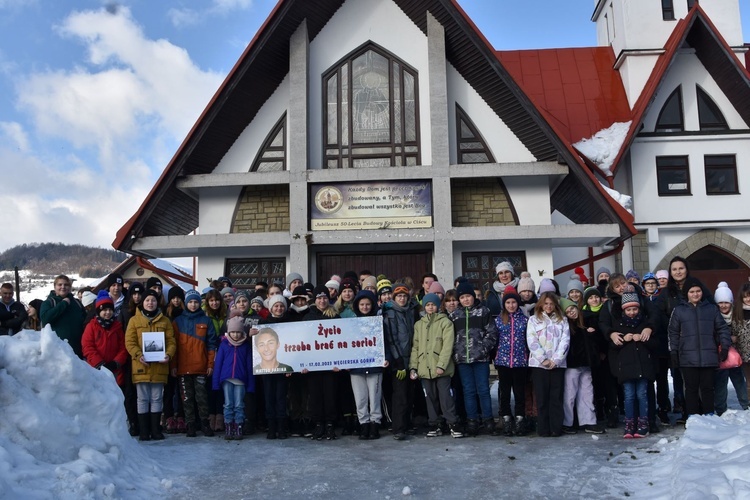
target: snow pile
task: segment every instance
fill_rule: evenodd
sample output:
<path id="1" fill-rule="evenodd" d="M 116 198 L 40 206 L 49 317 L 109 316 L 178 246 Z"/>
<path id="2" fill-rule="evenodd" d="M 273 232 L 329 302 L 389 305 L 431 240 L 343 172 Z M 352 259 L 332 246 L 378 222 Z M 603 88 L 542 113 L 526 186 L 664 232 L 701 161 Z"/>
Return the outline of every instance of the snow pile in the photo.
<path id="1" fill-rule="evenodd" d="M 106 370 L 95 370 L 77 358 L 68 344 L 64 342 L 47 326 L 42 332 L 24 331 L 12 337 L 0 336 L 0 404 L 3 416 L 0 420 L 0 497 L 31 498 L 95 498 L 150 497 L 163 496 L 172 484 L 159 480 L 161 468 L 128 433 L 122 395 L 111 373 Z"/>
<path id="2" fill-rule="evenodd" d="M 631 196 L 620 193 L 615 190 L 610 188 L 604 184 L 600 182 L 601 185 L 608 194 L 619 204 L 627 211 L 632 215 L 633 213 L 632 211 L 633 201 Z"/>
<path id="3" fill-rule="evenodd" d="M 599 167 L 606 176 L 612 176 L 611 168 L 622 146 L 632 121 L 627 122 L 617 122 L 613 124 L 608 128 L 599 131 L 592 137 L 587 139 L 583 139 L 573 145 L 576 149 Z"/>

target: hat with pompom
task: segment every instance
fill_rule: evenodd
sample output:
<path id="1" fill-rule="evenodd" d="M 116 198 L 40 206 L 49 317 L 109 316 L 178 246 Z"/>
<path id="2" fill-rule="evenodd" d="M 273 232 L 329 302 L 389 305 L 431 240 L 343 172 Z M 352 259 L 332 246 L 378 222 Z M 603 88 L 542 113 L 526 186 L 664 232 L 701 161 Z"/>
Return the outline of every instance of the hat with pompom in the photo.
<path id="1" fill-rule="evenodd" d="M 530 272 L 525 271 L 520 274 L 520 278 L 517 285 L 517 290 L 519 294 L 524 291 L 529 291 L 534 292 L 535 288 L 535 284 L 532 278 Z"/>
<path id="2" fill-rule="evenodd" d="M 717 288 L 714 294 L 714 299 L 717 304 L 723 302 L 733 303 L 734 300 L 732 291 L 731 290 L 726 282 L 723 281 L 719 283 Z"/>
<path id="3" fill-rule="evenodd" d="M 107 308 L 114 309 L 114 303 L 112 299 L 109 295 L 108 291 L 102 290 L 98 292 L 96 299 L 95 304 L 97 311 L 101 311 L 103 309 Z"/>
<path id="4" fill-rule="evenodd" d="M 640 307 L 640 302 L 639 297 L 632 285 L 628 285 L 625 290 L 621 297 L 621 306 L 623 310 L 632 307 Z"/>
<path id="5" fill-rule="evenodd" d="M 540 296 L 541 294 L 546 292 L 557 293 L 557 290 L 553 282 L 548 278 L 543 278 L 540 284 L 539 291 Z"/>

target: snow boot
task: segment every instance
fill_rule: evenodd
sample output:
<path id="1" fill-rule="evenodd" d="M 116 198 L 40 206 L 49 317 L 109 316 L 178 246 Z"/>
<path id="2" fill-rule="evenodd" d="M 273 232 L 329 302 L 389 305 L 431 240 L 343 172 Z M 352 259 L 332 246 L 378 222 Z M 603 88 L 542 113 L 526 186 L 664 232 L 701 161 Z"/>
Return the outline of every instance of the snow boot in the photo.
<path id="1" fill-rule="evenodd" d="M 272 419 L 267 423 L 269 423 L 267 432 L 266 439 L 273 440 L 277 439 L 277 425 L 276 420 Z"/>
<path id="2" fill-rule="evenodd" d="M 186 436 L 189 437 L 195 437 L 197 436 L 196 431 L 196 426 L 194 422 L 191 422 L 187 423 L 187 429 Z"/>
<path id="3" fill-rule="evenodd" d="M 321 440 L 324 438 L 325 434 L 325 428 L 323 423 L 321 422 L 317 422 L 313 431 L 311 439 L 314 440 Z"/>
<path id="4" fill-rule="evenodd" d="M 244 436 L 245 436 L 243 427 L 244 423 L 234 423 L 234 428 L 233 432 L 235 441 L 236 440 L 243 440 Z"/>
<path id="5" fill-rule="evenodd" d="M 202 419 L 201 423 L 203 435 L 207 437 L 214 437 L 215 435 L 214 430 L 210 427 L 210 423 L 209 419 Z"/>
<path id="6" fill-rule="evenodd" d="M 636 438 L 642 438 L 648 436 L 649 432 L 649 422 L 647 417 L 639 417 L 637 421 L 637 428 L 633 436 Z"/>
<path id="7" fill-rule="evenodd" d="M 370 438 L 370 423 L 360 424 L 360 430 L 358 438 L 360 440 L 369 440 Z"/>
<path id="8" fill-rule="evenodd" d="M 225 428 L 224 418 L 222 414 L 217 414 L 216 417 L 214 430 L 218 432 L 224 432 Z"/>
<path id="9" fill-rule="evenodd" d="M 187 425 L 183 417 L 174 417 L 176 421 L 176 432 L 179 433 L 186 433 L 187 431 Z"/>
<path id="10" fill-rule="evenodd" d="M 517 415 L 515 421 L 514 432 L 516 436 L 523 436 L 527 433 L 526 426 L 526 419 L 522 416 Z"/>
<path id="11" fill-rule="evenodd" d="M 161 412 L 152 413 L 150 415 L 150 434 L 152 440 L 164 440 L 165 437 L 160 428 Z"/>
<path id="12" fill-rule="evenodd" d="M 466 431 L 466 435 L 470 437 L 475 437 L 478 435 L 479 429 L 479 423 L 477 420 L 473 419 L 469 419 L 467 422 Z"/>
<path id="13" fill-rule="evenodd" d="M 499 435 L 499 431 L 494 420 L 494 418 L 487 418 L 489 419 L 485 419 L 484 424 L 488 434 L 492 435 L 493 436 L 497 436 Z"/>
<path id="14" fill-rule="evenodd" d="M 287 439 L 289 434 L 288 429 L 287 418 L 281 418 L 277 420 L 277 438 L 281 440 Z"/>
<path id="15" fill-rule="evenodd" d="M 138 414 L 139 428 L 139 441 L 151 441 L 150 432 L 150 416 L 147 412 L 146 414 Z"/>
<path id="16" fill-rule="evenodd" d="M 170 434 L 174 434 L 178 432 L 178 428 L 177 419 L 174 417 L 169 417 L 166 419 L 166 423 L 165 428 L 166 432 Z"/>
<path id="17" fill-rule="evenodd" d="M 626 418 L 625 421 L 625 427 L 624 431 L 623 438 L 629 439 L 634 437 L 635 431 L 635 423 L 634 419 L 630 418 Z"/>
<path id="18" fill-rule="evenodd" d="M 619 412 L 617 406 L 613 406 L 609 408 L 607 418 L 607 428 L 617 428 L 619 425 Z"/>
<path id="19" fill-rule="evenodd" d="M 326 440 L 333 440 L 337 439 L 337 436 L 336 436 L 334 424 L 330 422 L 329 421 L 326 425 L 325 430 L 325 436 Z"/>
<path id="20" fill-rule="evenodd" d="M 224 439 L 226 440 L 230 440 L 234 439 L 234 424 L 235 423 L 231 422 L 225 424 L 225 432 Z"/>
<path id="21" fill-rule="evenodd" d="M 380 437 L 380 423 L 376 422 L 371 422 L 368 424 L 369 430 L 369 439 L 373 440 L 381 438 Z"/>
<path id="22" fill-rule="evenodd" d="M 508 437 L 512 436 L 514 431 L 513 426 L 513 420 L 511 415 L 507 415 L 503 416 L 503 424 L 502 428 L 503 430 L 503 434 Z"/>

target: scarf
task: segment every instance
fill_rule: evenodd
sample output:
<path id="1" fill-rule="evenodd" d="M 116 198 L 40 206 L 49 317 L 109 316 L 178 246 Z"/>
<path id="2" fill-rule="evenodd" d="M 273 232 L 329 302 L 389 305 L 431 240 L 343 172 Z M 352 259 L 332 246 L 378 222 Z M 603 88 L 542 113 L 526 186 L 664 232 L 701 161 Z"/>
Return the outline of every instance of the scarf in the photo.
<path id="1" fill-rule="evenodd" d="M 153 311 L 148 311 L 144 309 L 146 308 L 141 308 L 141 310 L 144 316 L 151 320 L 155 318 L 159 313 L 160 315 L 160 311 L 158 308 Z"/>
<path id="2" fill-rule="evenodd" d="M 247 340 L 247 336 L 245 335 L 239 340 L 237 341 L 233 340 L 229 334 L 230 333 L 225 333 L 225 336 L 228 341 L 232 346 L 237 347 L 241 346 Z"/>
<path id="3" fill-rule="evenodd" d="M 639 312 L 635 317 L 631 318 L 626 315 L 622 315 L 621 324 L 626 327 L 631 328 L 635 328 L 639 326 L 643 321 L 643 315 Z"/>
<path id="4" fill-rule="evenodd" d="M 115 318 L 113 317 L 107 320 L 97 315 L 96 319 L 99 324 L 106 330 L 109 330 L 113 324 L 115 320 Z"/>

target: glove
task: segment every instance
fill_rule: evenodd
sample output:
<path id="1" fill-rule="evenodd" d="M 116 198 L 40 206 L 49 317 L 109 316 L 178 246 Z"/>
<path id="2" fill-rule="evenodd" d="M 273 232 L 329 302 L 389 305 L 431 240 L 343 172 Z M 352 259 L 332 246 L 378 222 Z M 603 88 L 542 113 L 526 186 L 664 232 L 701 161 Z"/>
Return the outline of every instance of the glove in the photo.
<path id="1" fill-rule="evenodd" d="M 671 353 L 671 368 L 678 368 L 679 366 L 679 357 L 678 352 L 674 351 L 672 352 Z"/>
<path id="2" fill-rule="evenodd" d="M 726 361 L 728 357 L 729 351 L 727 348 L 726 350 L 721 348 L 720 347 L 719 354 L 719 361 L 722 362 Z"/>
<path id="3" fill-rule="evenodd" d="M 118 369 L 118 365 L 117 362 L 114 361 L 104 362 L 103 366 L 112 372 L 116 371 Z"/>
<path id="4" fill-rule="evenodd" d="M 405 369 L 401 369 L 396 371 L 396 378 L 399 380 L 404 380 L 406 377 L 407 373 Z"/>

